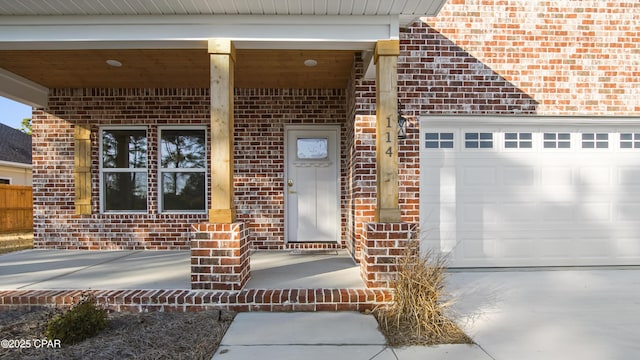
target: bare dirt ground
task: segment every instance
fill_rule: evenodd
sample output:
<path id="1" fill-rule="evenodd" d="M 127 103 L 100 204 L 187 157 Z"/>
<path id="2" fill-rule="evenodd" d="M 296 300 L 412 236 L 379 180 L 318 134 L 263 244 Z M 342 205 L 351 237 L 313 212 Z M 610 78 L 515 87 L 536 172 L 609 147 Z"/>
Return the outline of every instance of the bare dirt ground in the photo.
<path id="1" fill-rule="evenodd" d="M 7 310 L 0 310 L 0 339 L 2 343 L 0 350 L 0 359 L 146 359 L 211 359 L 236 313 L 221 311 L 208 311 L 189 313 L 109 313 L 109 323 L 106 329 L 96 336 L 74 345 L 63 345 L 59 347 L 54 343 L 43 342 L 47 321 L 61 310 L 50 307 L 32 307 L 31 309 L 19 308 Z M 33 248 L 33 233 L 12 233 L 0 235 L 0 254 L 20 250 Z"/>
<path id="2" fill-rule="evenodd" d="M 208 311 L 189 313 L 164 313 L 160 312 L 131 314 L 127 313 L 109 313 L 109 325 L 99 335 L 74 345 L 62 345 L 59 349 L 53 344 L 43 342 L 47 320 L 59 310 L 48 307 L 34 307 L 30 309 L 15 309 L 0 311 L 0 339 L 3 345 L 0 349 L 0 359 L 207 359 L 211 359 L 236 313 L 221 311 Z M 22 340 L 23 349 L 7 348 L 17 344 L 16 340 Z M 27 340 L 31 340 L 28 348 Z"/>

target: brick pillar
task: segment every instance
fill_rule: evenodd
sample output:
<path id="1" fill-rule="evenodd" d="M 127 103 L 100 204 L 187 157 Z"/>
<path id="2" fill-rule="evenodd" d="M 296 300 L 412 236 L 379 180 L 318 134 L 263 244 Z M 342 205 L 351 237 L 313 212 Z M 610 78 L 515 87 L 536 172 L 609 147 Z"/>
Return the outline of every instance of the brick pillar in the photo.
<path id="1" fill-rule="evenodd" d="M 191 289 L 220 290 L 241 290 L 250 278 L 249 249 L 248 229 L 242 221 L 229 224 L 197 224 L 192 226 L 191 231 Z"/>
<path id="2" fill-rule="evenodd" d="M 412 223 L 365 223 L 364 227 L 362 253 L 360 264 L 361 270 L 361 275 L 367 288 L 389 288 L 392 280 L 396 277 L 396 259 L 400 256 L 404 255 L 409 241 L 417 236 L 418 224 Z"/>

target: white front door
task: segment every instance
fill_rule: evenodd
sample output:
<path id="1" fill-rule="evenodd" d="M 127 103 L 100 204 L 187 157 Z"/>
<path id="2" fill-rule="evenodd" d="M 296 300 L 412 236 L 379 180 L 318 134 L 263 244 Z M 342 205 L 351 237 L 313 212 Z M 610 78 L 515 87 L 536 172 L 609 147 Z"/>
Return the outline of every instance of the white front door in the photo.
<path id="1" fill-rule="evenodd" d="M 339 180 L 340 168 L 339 161 L 340 157 L 339 148 L 339 127 L 331 125 L 290 126 L 285 129 L 286 134 L 285 203 L 286 219 L 285 217 L 286 238 L 287 242 L 340 242 L 340 203 Z"/>

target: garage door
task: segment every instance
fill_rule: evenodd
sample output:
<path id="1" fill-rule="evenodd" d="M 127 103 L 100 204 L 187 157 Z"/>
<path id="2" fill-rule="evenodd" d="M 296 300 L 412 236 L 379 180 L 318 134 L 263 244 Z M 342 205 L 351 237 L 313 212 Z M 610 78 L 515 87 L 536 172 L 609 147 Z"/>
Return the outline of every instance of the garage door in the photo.
<path id="1" fill-rule="evenodd" d="M 580 265 L 640 265 L 640 126 L 634 126 L 634 119 L 610 120 L 559 118 L 500 118 L 489 121 L 483 118 L 426 118 L 421 123 L 421 242 L 423 248 L 433 248 L 448 255 L 451 267 L 575 266 Z"/>

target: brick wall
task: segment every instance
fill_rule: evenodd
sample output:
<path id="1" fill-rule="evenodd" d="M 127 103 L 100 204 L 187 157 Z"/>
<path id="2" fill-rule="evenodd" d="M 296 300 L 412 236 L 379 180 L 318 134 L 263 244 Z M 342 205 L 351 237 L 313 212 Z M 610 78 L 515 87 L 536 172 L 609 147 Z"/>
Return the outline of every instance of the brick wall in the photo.
<path id="1" fill-rule="evenodd" d="M 548 115 L 627 115 L 640 114 L 640 2 L 633 0 L 600 1 L 595 0 L 448 0 L 438 17 L 425 19 L 431 28 L 425 30 L 439 37 L 443 41 L 452 41 L 469 54 L 483 63 L 537 102 L 537 113 Z"/>
<path id="2" fill-rule="evenodd" d="M 48 109 L 33 111 L 33 152 L 34 240 L 36 247 L 75 249 L 189 249 L 188 231 L 191 224 L 206 221 L 206 214 L 158 214 L 157 183 L 157 131 L 159 125 L 200 125 L 209 123 L 209 106 L 208 89 L 51 89 Z M 148 153 L 149 163 L 148 186 L 148 214 L 100 214 L 99 199 L 98 129 L 100 125 L 143 125 L 148 127 Z M 74 204 L 75 191 L 74 182 L 74 124 L 89 124 L 91 128 L 92 156 L 92 215 L 76 215 Z"/>
<path id="3" fill-rule="evenodd" d="M 157 143 L 158 125 L 201 125 L 209 127 L 209 89 L 52 89 L 48 109 L 35 111 L 33 115 L 34 139 L 34 226 L 36 247 L 83 249 L 189 249 L 188 231 L 192 224 L 206 222 L 207 214 L 159 214 L 158 209 L 157 186 Z M 345 138 L 346 103 L 345 90 L 236 89 L 235 121 L 236 140 L 235 153 L 235 179 L 238 220 L 248 223 L 251 243 L 259 249 L 284 249 L 284 124 L 342 124 L 341 135 Z M 148 177 L 148 214 L 100 214 L 99 193 L 99 145 L 98 132 L 101 125 L 138 125 L 147 127 L 149 168 Z M 74 124 L 90 124 L 92 133 L 92 215 L 76 215 L 74 204 Z M 346 148 L 343 144 L 341 164 L 343 180 L 346 173 Z M 342 181 L 342 208 L 346 209 L 346 181 Z M 343 239 L 346 232 L 346 210 L 342 214 Z M 342 243 L 328 247 L 343 247 Z"/>
<path id="4" fill-rule="evenodd" d="M 235 163 L 236 204 L 239 221 L 247 221 L 250 231 L 250 237 L 254 246 L 261 249 L 284 249 L 284 124 L 341 124 L 341 146 L 342 236 L 344 240 L 346 232 L 346 207 L 347 199 L 345 195 L 346 184 L 345 177 L 347 173 L 345 138 L 346 134 L 346 95 L 344 89 L 235 89 L 235 128 L 236 132 Z M 289 247 L 304 247 L 311 245 L 293 245 Z M 322 247 L 337 247 L 330 244 Z"/>

